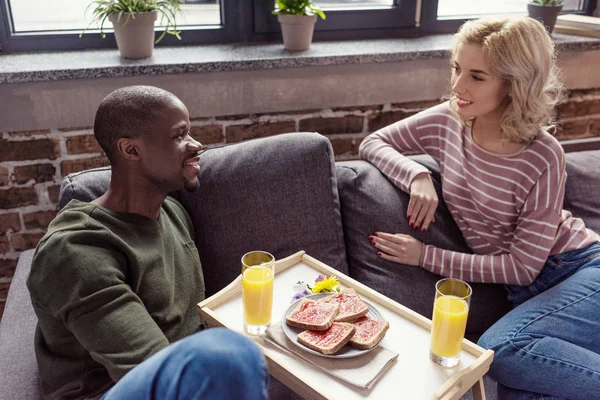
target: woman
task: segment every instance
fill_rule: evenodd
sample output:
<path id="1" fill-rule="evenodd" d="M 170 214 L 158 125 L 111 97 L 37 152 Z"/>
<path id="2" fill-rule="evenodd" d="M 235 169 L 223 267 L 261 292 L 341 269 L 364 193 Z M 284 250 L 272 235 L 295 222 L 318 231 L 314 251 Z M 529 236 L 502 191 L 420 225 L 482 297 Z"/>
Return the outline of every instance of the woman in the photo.
<path id="1" fill-rule="evenodd" d="M 541 24 L 530 18 L 472 20 L 464 24 L 456 35 L 452 53 L 452 100 L 384 128 L 368 136 L 360 147 L 360 155 L 378 168 L 395 184 L 411 196 L 407 212 L 411 228 L 426 230 L 433 221 L 438 199 L 427 169 L 403 156 L 401 152 L 418 151 L 431 155 L 440 165 L 444 201 L 474 254 L 458 253 L 423 244 L 409 235 L 377 233 L 369 237 L 381 258 L 403 264 L 422 267 L 436 274 L 477 282 L 504 283 L 515 308 L 487 331 L 478 341 L 481 346 L 496 351 L 490 374 L 499 384 L 499 398 L 540 399 L 541 393 L 559 398 L 582 399 L 600 398 L 600 237 L 562 208 L 566 178 L 564 153 L 560 144 L 546 131 L 562 91 L 555 66 L 553 42 Z"/>

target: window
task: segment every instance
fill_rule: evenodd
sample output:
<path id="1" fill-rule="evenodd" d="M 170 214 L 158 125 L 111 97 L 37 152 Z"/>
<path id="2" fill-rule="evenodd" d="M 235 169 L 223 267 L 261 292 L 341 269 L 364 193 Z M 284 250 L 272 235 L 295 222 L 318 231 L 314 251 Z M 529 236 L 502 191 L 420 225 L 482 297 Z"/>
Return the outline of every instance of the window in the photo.
<path id="1" fill-rule="evenodd" d="M 396 37 L 411 31 L 415 32 L 416 20 L 417 0 L 317 0 L 316 2 L 326 13 L 326 20 L 319 20 L 315 26 L 314 39 L 342 39 L 388 37 Z M 255 19 L 256 34 L 263 34 L 265 38 L 279 37 L 280 28 L 276 16 L 271 13 L 275 6 L 275 1 L 264 0 L 266 1 L 255 1 L 254 15 Z"/>
<path id="2" fill-rule="evenodd" d="M 93 26 L 79 39 L 80 33 L 89 25 L 90 15 L 85 13 L 87 7 L 91 0 L 0 0 L 0 50 L 6 52 L 40 50 L 59 50 L 97 48 L 111 48 L 115 46 L 112 31 L 112 24 L 107 21 L 104 26 L 108 38 L 102 39 L 98 33 L 98 27 Z M 183 31 L 182 40 L 167 35 L 159 45 L 179 45 L 224 42 L 232 42 L 239 39 L 240 16 L 248 14 L 246 0 L 188 0 L 181 6 L 182 12 L 177 19 L 178 25 Z M 159 19 L 156 25 L 161 25 Z"/>
<path id="3" fill-rule="evenodd" d="M 501 14 L 527 15 L 527 0 L 506 0 L 502 1 L 494 0 L 433 0 L 431 1 L 424 1 L 423 7 L 422 26 L 423 30 L 429 32 L 451 32 L 456 31 L 465 20 L 486 15 Z M 564 0 L 563 7 L 561 13 L 572 13 L 591 14 L 596 6 L 598 0 Z"/>
<path id="4" fill-rule="evenodd" d="M 12 17 L 14 33 L 73 30 L 79 32 L 88 26 L 88 18 L 86 18 L 86 10 L 89 2 L 81 0 L 8 0 L 8 6 Z M 220 6 L 216 0 L 189 0 L 181 6 L 182 12 L 178 20 L 182 27 L 191 26 L 221 26 Z M 91 10 L 87 15 L 91 16 Z M 159 25 L 159 20 L 155 25 Z"/>
<path id="5" fill-rule="evenodd" d="M 316 0 L 327 14 L 327 19 L 318 21 L 315 27 L 314 40 L 360 39 L 415 36 L 421 34 L 443 32 L 454 32 L 465 20 L 486 14 L 507 13 L 526 14 L 526 0 L 352 0 Z M 40 50 L 61 50 L 95 48 L 114 48 L 110 22 L 105 23 L 107 39 L 103 40 L 94 28 L 79 38 L 81 31 L 89 24 L 84 11 L 91 0 L 0 0 L 0 51 L 8 52 Z M 158 46 L 281 40 L 280 28 L 276 16 L 271 14 L 276 4 L 274 0 L 186 0 L 182 7 L 182 13 L 178 18 L 178 25 L 183 31 L 181 41 L 167 35 Z M 597 4 L 597 0 L 565 0 L 563 11 L 590 14 Z"/>

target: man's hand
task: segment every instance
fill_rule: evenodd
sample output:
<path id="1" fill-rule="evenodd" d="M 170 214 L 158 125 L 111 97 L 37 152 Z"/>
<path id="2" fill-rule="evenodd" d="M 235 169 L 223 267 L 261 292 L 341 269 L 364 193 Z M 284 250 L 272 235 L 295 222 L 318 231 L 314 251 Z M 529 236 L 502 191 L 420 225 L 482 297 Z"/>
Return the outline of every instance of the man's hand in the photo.
<path id="1" fill-rule="evenodd" d="M 434 214 L 437 208 L 439 202 L 437 194 L 429 173 L 420 173 L 415 177 L 410 186 L 410 199 L 407 211 L 407 216 L 410 226 L 417 229 L 421 226 L 421 229 L 424 233 L 428 228 L 430 223 L 434 221 Z"/>
<path id="2" fill-rule="evenodd" d="M 401 234 L 390 234 L 388 233 L 378 232 L 368 237 L 372 245 L 379 249 L 378 256 L 387 260 L 403 264 L 414 266 L 419 266 L 421 257 L 423 250 L 423 245 L 421 242 L 409 235 Z"/>

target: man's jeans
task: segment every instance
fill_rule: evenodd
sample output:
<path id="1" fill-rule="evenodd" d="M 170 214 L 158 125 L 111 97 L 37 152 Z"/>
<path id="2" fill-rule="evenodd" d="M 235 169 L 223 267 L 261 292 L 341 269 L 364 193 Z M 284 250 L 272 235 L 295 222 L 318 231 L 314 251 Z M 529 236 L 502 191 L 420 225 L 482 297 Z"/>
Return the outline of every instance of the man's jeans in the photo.
<path id="1" fill-rule="evenodd" d="M 489 375 L 499 383 L 498 392 L 499 399 L 560 399 L 585 400 L 600 399 L 600 242 L 584 248 L 549 257 L 537 279 L 528 287 L 506 285 L 510 300 L 517 306 L 484 333 L 477 344 L 495 352 Z"/>
<path id="2" fill-rule="evenodd" d="M 186 400 L 203 399 L 267 399 L 268 391 L 269 373 L 263 356 L 259 348 L 248 338 L 223 328 L 213 328 L 195 334 L 174 343 L 151 357 L 130 371 L 112 388 L 103 396 L 102 400 L 141 399 L 171 400 L 176 399 Z"/>

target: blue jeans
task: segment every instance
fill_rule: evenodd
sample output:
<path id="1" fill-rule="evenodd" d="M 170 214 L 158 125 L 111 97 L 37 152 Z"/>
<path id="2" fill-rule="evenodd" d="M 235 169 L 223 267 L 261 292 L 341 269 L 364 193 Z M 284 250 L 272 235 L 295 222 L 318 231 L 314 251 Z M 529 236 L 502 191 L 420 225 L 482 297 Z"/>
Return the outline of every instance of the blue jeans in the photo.
<path id="1" fill-rule="evenodd" d="M 506 285 L 510 300 L 517 306 L 483 334 L 478 343 L 482 347 L 496 351 L 489 373 L 490 377 L 498 382 L 498 399 L 558 399 L 585 400 L 600 399 L 600 242 L 584 248 L 549 257 L 541 272 L 533 283 L 527 287 Z"/>
<path id="2" fill-rule="evenodd" d="M 112 388 L 102 397 L 103 400 L 138 399 L 156 399 L 164 400 L 179 399 L 183 400 L 204 399 L 268 399 L 268 391 L 269 375 L 265 360 L 258 346 L 244 336 L 223 328 L 214 328 L 200 332 L 178 341 L 157 353 L 130 371 Z"/>

